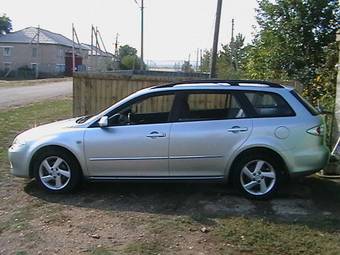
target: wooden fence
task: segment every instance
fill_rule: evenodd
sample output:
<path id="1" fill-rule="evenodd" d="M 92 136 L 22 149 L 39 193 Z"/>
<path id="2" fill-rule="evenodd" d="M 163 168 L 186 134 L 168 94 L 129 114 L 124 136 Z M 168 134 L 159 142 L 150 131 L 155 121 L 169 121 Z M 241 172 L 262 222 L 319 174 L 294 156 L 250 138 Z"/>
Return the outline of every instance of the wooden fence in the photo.
<path id="1" fill-rule="evenodd" d="M 97 113 L 132 93 L 141 89 L 159 84 L 162 84 L 174 81 L 187 80 L 193 79 L 193 77 L 167 76 L 143 75 L 135 75 L 120 73 L 75 73 L 73 81 L 73 115 L 78 116 Z M 301 84 L 292 82 L 292 84 L 299 90 L 301 90 Z M 211 103 L 219 103 L 216 100 Z"/>
<path id="2" fill-rule="evenodd" d="M 194 79 L 191 77 L 167 76 L 136 75 L 109 73 L 75 73 L 73 80 L 73 115 L 77 116 L 97 113 L 132 93 L 145 88 L 174 81 L 187 80 Z"/>

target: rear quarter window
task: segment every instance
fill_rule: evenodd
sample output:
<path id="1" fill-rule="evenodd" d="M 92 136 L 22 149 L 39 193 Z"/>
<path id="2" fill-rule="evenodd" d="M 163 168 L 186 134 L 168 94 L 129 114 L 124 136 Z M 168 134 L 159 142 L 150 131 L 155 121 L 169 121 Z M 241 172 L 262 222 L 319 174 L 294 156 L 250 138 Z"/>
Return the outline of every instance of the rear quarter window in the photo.
<path id="1" fill-rule="evenodd" d="M 256 113 L 256 117 L 278 117 L 295 116 L 295 113 L 288 103 L 279 95 L 275 93 L 265 92 L 259 92 L 255 91 L 253 92 L 246 92 L 244 93 Z"/>
<path id="2" fill-rule="evenodd" d="M 315 116 L 320 114 L 319 111 L 314 108 L 310 103 L 294 90 L 292 90 L 291 93 L 309 112 L 313 115 Z"/>

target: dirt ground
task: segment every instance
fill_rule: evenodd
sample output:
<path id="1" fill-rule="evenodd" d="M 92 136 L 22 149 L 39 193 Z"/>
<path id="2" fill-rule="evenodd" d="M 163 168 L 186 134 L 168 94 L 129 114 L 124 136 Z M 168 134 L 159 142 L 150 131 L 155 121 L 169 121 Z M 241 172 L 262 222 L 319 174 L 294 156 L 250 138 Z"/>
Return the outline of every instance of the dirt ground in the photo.
<path id="1" fill-rule="evenodd" d="M 38 118 L 40 123 L 70 116 L 71 100 L 62 100 L 23 107 L 6 112 L 0 112 L 0 199 L 0 254 L 140 254 L 302 254 L 340 254 L 340 182 L 320 178 L 314 176 L 287 183 L 273 200 L 265 201 L 253 201 L 245 199 L 232 188 L 224 184 L 154 183 L 83 183 L 81 188 L 73 194 L 57 195 L 47 194 L 39 188 L 34 180 L 28 180 L 12 177 L 9 173 L 9 165 L 6 158 L 7 147 L 17 132 L 29 127 L 32 122 Z"/>

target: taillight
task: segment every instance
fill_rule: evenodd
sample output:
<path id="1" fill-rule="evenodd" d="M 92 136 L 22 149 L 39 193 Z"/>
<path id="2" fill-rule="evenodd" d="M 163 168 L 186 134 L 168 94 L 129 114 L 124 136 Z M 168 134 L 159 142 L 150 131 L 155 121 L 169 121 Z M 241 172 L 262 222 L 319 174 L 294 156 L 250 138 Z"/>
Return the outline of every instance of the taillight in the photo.
<path id="1" fill-rule="evenodd" d="M 312 135 L 319 136 L 323 136 L 325 132 L 325 129 L 323 124 L 318 126 L 317 126 L 310 129 L 306 131 L 308 133 Z"/>

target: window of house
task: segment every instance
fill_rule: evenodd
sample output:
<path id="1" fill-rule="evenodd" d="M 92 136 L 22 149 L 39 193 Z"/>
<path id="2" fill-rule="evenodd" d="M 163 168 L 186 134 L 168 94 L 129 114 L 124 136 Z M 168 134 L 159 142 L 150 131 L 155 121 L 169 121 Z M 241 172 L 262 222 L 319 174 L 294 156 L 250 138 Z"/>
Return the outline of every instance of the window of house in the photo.
<path id="1" fill-rule="evenodd" d="M 3 50 L 3 56 L 11 56 L 12 48 L 10 47 L 4 47 Z"/>
<path id="2" fill-rule="evenodd" d="M 286 101 L 279 95 L 275 93 L 257 92 L 247 92 L 245 94 L 248 99 L 254 108 L 255 111 L 258 116 L 264 117 L 287 116 L 293 116 L 296 114 L 295 113 Z"/>
<path id="3" fill-rule="evenodd" d="M 126 107 L 118 113 L 119 120 L 113 121 L 112 125 L 128 125 L 149 124 L 164 123 L 168 122 L 174 99 L 175 96 L 172 93 L 167 95 L 161 95 L 153 96 L 143 99 L 132 104 Z M 116 113 L 113 117 L 118 115 Z"/>
<path id="4" fill-rule="evenodd" d="M 241 118 L 245 117 L 245 113 L 233 94 L 229 93 L 193 93 L 183 97 L 178 106 L 178 121 L 190 121 L 213 120 L 226 119 Z"/>
<path id="5" fill-rule="evenodd" d="M 58 49 L 58 51 L 57 56 L 60 57 L 64 57 L 64 50 L 62 49 Z"/>
<path id="6" fill-rule="evenodd" d="M 37 57 L 37 48 L 33 47 L 35 48 L 32 48 L 32 57 Z"/>

